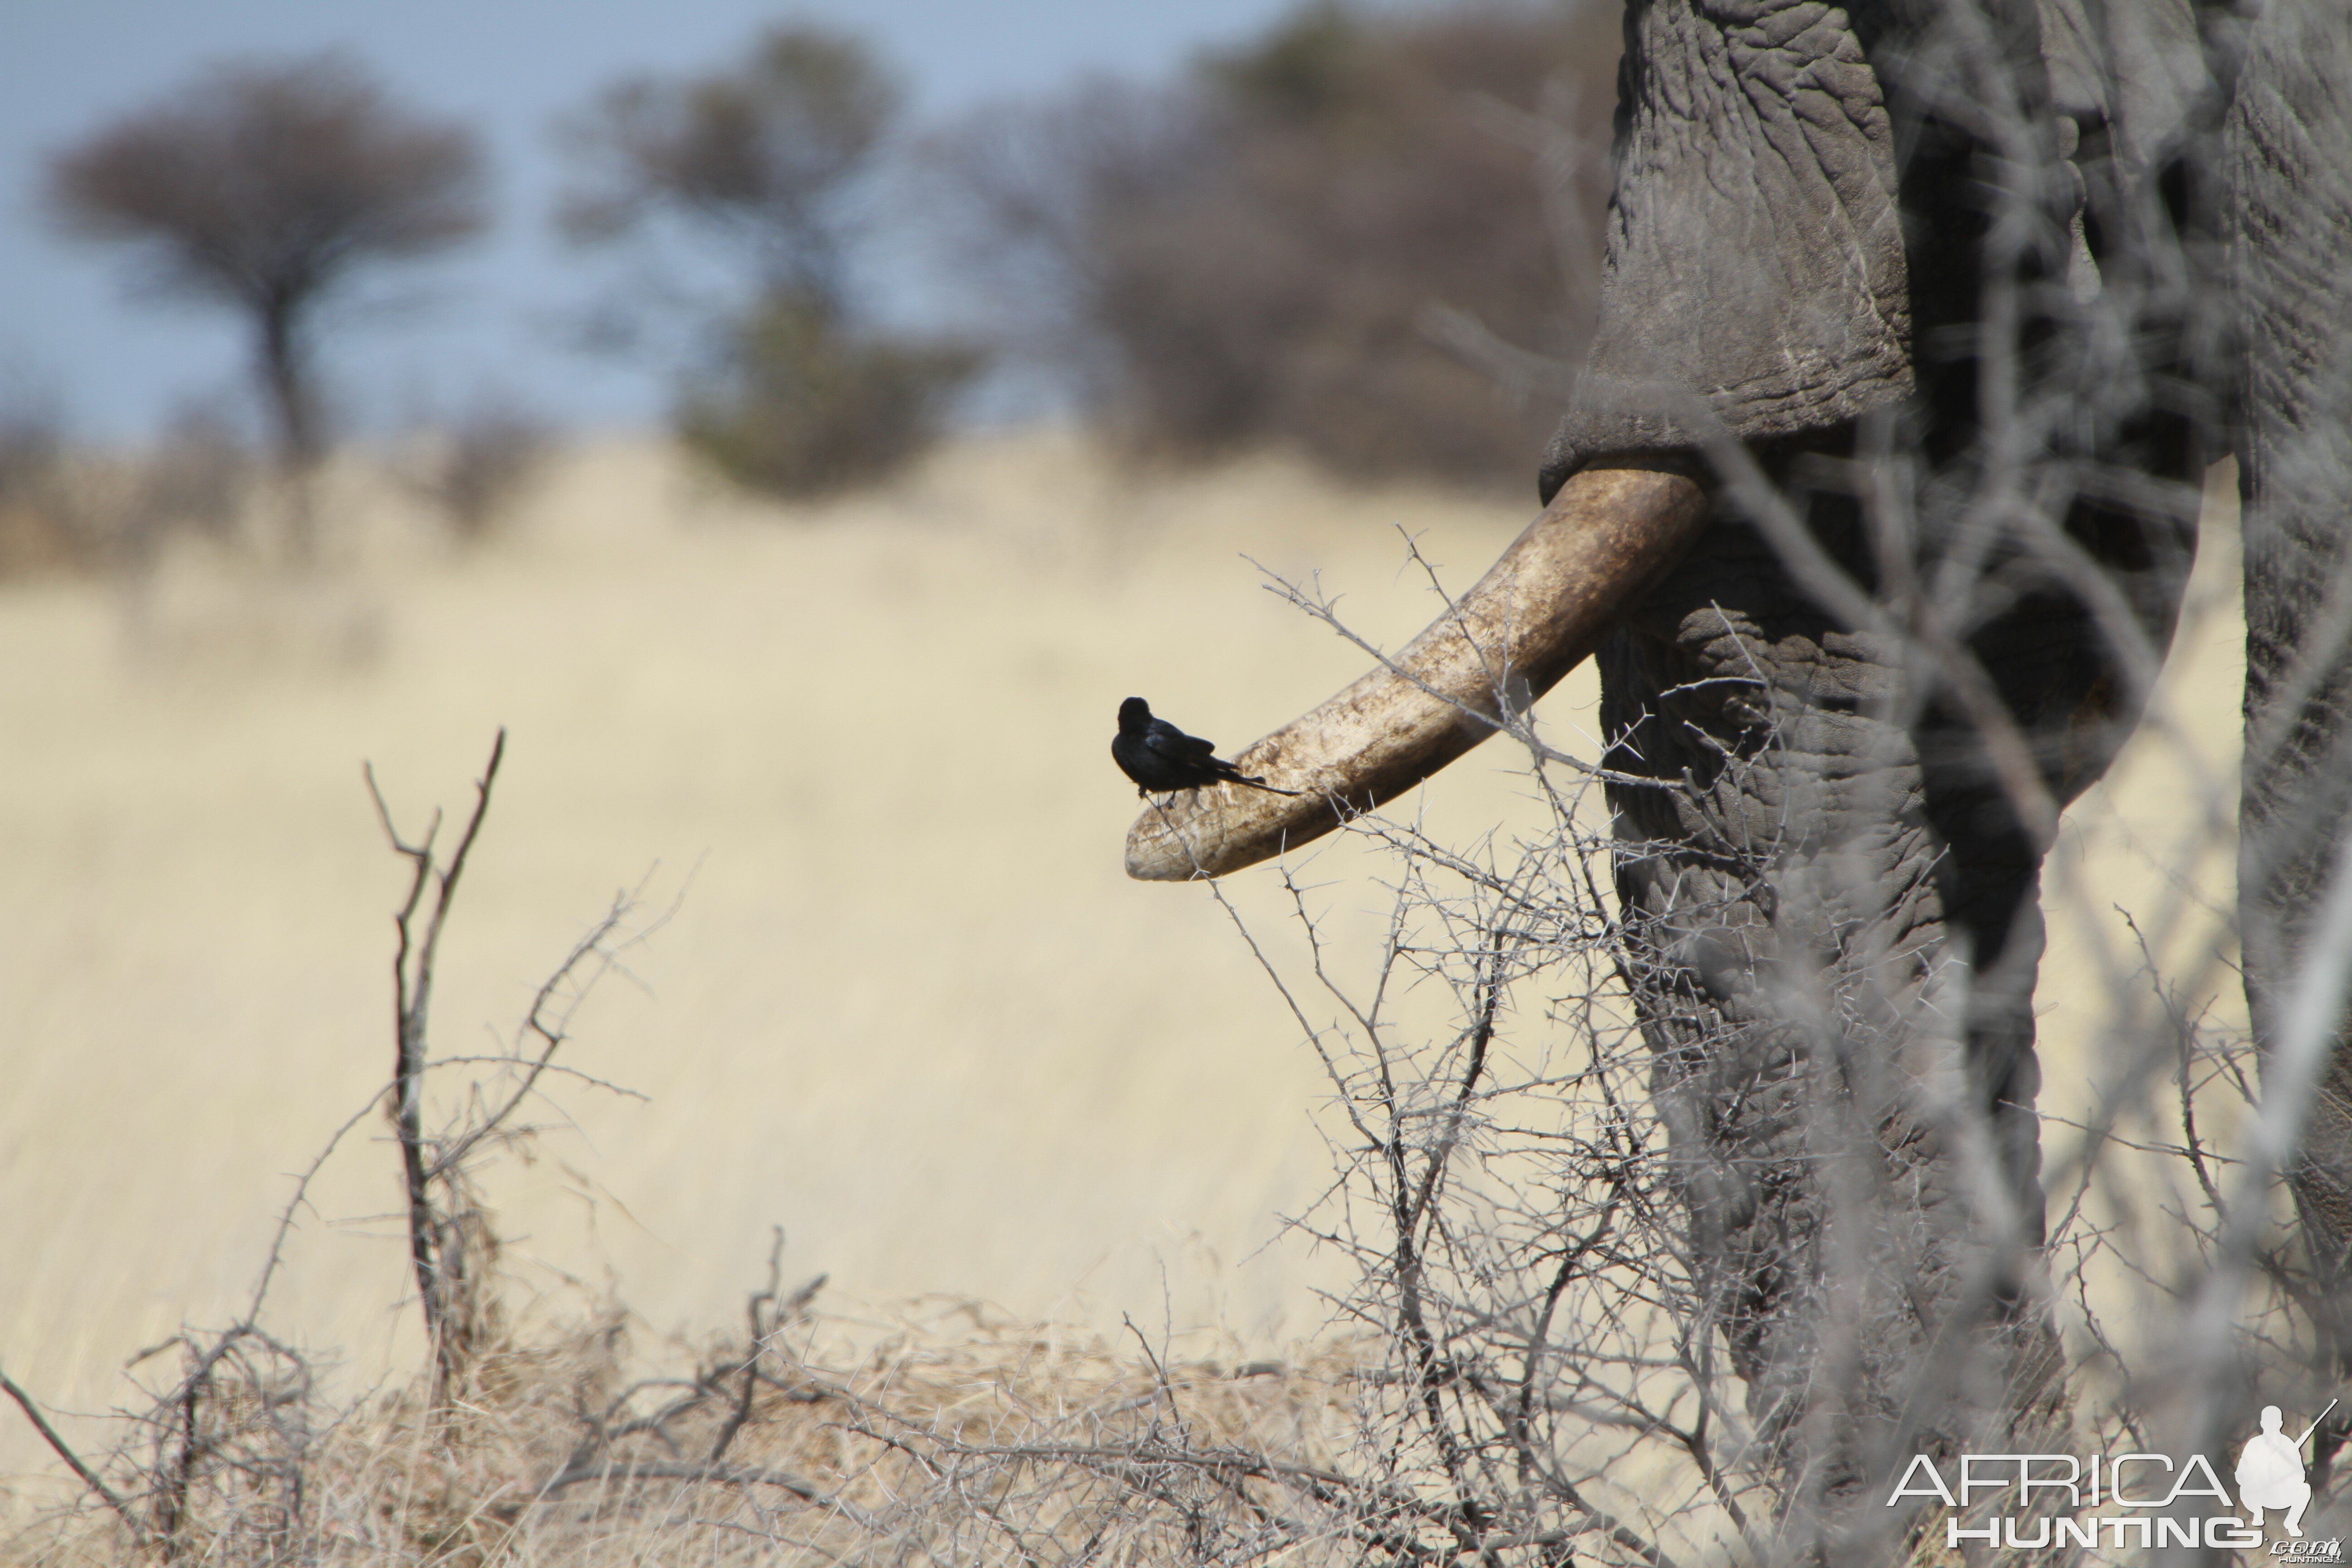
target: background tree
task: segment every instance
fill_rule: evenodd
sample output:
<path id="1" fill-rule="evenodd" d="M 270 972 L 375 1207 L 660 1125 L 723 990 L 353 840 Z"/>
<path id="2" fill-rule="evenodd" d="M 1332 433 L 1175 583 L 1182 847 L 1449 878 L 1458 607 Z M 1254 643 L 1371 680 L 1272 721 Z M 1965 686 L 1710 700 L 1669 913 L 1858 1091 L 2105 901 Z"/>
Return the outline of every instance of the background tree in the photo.
<path id="1" fill-rule="evenodd" d="M 137 249 L 153 284 L 166 293 L 226 305 L 245 314 L 252 330 L 257 374 L 276 427 L 280 461 L 290 475 L 314 465 L 325 443 L 324 416 L 311 363 L 320 306 L 372 268 L 435 253 L 483 226 L 482 157 L 469 131 L 415 115 L 398 106 L 355 64 L 330 55 L 283 62 L 224 65 L 59 153 L 50 166 L 47 203 L 70 234 Z"/>
<path id="2" fill-rule="evenodd" d="M 1619 23 L 1605 6 L 1491 4 L 1392 15 L 1316 3 L 1247 45 L 1205 58 L 1184 84 L 1158 93 L 1091 85 L 1053 102 L 991 110 L 940 139 L 942 205 L 955 216 L 955 263 L 1029 356 L 1076 385 L 1078 402 L 1108 412 L 1134 445 L 1173 457 L 1198 457 L 1267 440 L 1294 445 L 1348 475 L 1415 474 L 1525 487 L 1567 396 L 1590 327 L 1609 183 L 1606 151 Z"/>
<path id="3" fill-rule="evenodd" d="M 611 86 L 572 132 L 585 177 L 562 205 L 565 231 L 584 242 L 617 237 L 664 216 L 682 217 L 748 255 L 764 289 L 803 293 L 838 311 L 848 302 L 845 256 L 861 226 L 855 205 L 856 187 L 902 108 L 902 91 L 861 42 L 845 35 L 804 26 L 782 27 L 764 35 L 741 68 L 678 81 L 637 78 Z"/>
<path id="4" fill-rule="evenodd" d="M 953 395 L 977 366 L 976 356 L 957 345 L 919 342 L 864 324 L 851 268 L 878 161 L 902 107 L 900 89 L 862 42 L 845 34 L 799 24 L 770 30 L 740 66 L 686 79 L 635 79 L 612 86 L 571 130 L 582 177 L 559 214 L 564 230 L 581 243 L 604 243 L 673 221 L 720 244 L 751 275 L 750 300 L 730 307 L 681 388 L 677 427 L 688 444 L 737 480 L 787 494 L 822 492 L 883 476 L 932 439 Z"/>

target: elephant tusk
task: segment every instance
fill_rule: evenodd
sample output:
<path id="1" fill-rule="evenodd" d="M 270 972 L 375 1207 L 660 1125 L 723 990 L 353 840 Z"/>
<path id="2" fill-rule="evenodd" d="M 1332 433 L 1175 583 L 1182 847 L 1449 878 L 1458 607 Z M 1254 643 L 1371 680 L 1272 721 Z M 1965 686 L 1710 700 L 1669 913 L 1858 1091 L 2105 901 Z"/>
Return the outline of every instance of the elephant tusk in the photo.
<path id="1" fill-rule="evenodd" d="M 1251 745 L 1234 760 L 1241 772 L 1302 794 L 1295 798 L 1223 786 L 1187 792 L 1148 808 L 1129 831 L 1126 851 L 1127 874 L 1141 880 L 1179 880 L 1223 875 L 1304 844 L 1411 788 L 1495 732 L 1502 700 L 1522 711 L 1591 653 L 1682 557 L 1710 512 L 1709 497 L 1695 479 L 1661 468 L 1587 467 L 1575 474 L 1472 590 L 1396 656 L 1310 711 Z"/>

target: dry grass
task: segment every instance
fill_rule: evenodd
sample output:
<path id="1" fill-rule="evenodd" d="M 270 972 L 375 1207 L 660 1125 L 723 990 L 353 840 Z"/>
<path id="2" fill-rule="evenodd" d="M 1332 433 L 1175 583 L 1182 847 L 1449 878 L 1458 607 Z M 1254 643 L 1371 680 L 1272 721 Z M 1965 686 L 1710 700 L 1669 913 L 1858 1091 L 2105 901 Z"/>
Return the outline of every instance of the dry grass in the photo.
<path id="1" fill-rule="evenodd" d="M 459 800 L 498 722 L 514 735 L 498 812 L 448 939 L 437 1011 L 444 1053 L 512 1026 L 536 981 L 620 886 L 654 867 L 656 904 L 692 883 L 671 928 L 638 962 L 646 991 L 611 990 L 585 1021 L 572 1065 L 650 1094 L 652 1107 L 567 1090 L 572 1126 L 490 1183 L 521 1301 L 612 1277 L 656 1336 L 722 1319 L 781 1222 L 794 1269 L 832 1272 L 832 1301 L 885 1301 L 942 1288 L 990 1300 L 1016 1319 L 1226 1328 L 1262 1356 L 1320 1328 L 1317 1262 L 1271 1241 L 1327 1170 L 1308 1113 L 1327 1091 L 1248 956 L 1204 895 L 1127 882 L 1118 857 L 1135 800 L 1104 755 L 1118 700 L 1139 689 L 1200 731 L 1240 742 L 1353 677 L 1359 657 L 1260 592 L 1243 550 L 1287 573 L 1320 567 L 1377 634 L 1415 630 L 1423 609 L 1389 524 L 1409 525 L 1462 578 L 1477 571 L 1523 520 L 1518 510 L 1404 491 L 1349 497 L 1279 461 L 1129 487 L 1076 442 L 1044 437 L 956 450 L 897 491 L 793 514 L 696 490 L 659 448 L 607 447 L 562 466 L 509 533 L 461 558 L 395 494 L 339 473 L 328 504 L 356 525 L 339 572 L 317 584 L 257 579 L 191 551 L 132 588 L 56 580 L 2 588 L 0 729 L 11 737 L 0 840 L 23 896 L 0 913 L 0 976 L 12 1079 L 0 1106 L 1 1364 L 67 1411 L 101 1411 L 123 1398 L 121 1359 L 189 1321 L 224 1322 L 248 1289 L 289 1178 L 389 1068 L 389 914 L 401 885 L 358 774 L 368 757 L 405 821 Z M 399 1195 L 391 1151 L 359 1137 L 329 1166 L 276 1298 L 281 1322 L 344 1354 L 351 1386 L 404 1378 L 418 1353 L 391 1224 Z M 1464 764 L 1432 809 L 1458 825 L 1507 815 L 1517 786 L 1500 758 Z M 1336 846 L 1315 868 L 1342 912 L 1365 903 L 1356 850 Z M 39 1461 L 26 1432 L 0 1423 L 0 1474 Z M 1280 942 L 1274 891 L 1240 888 Z"/>
<path id="2" fill-rule="evenodd" d="M 1319 1560 L 1335 1529 L 1297 1516 L 1318 1511 L 1319 1483 L 1357 1434 L 1349 1417 L 1360 1375 L 1344 1349 L 1328 1349 L 1306 1364 L 1177 1359 L 1147 1344 L 1014 1323 L 966 1302 L 909 1310 L 887 1324 L 799 1316 L 764 1337 L 748 1397 L 740 1396 L 747 1342 L 719 1342 L 662 1380 L 635 1376 L 625 1317 L 614 1310 L 497 1348 L 476 1364 L 458 1400 L 436 1412 L 414 1387 L 370 1399 L 309 1431 L 269 1418 L 266 1384 L 231 1387 L 213 1431 L 247 1473 L 198 1486 L 170 1548 L 176 1560 L 388 1564 L 691 1561 L 916 1562 L 1161 1561 L 1265 1556 L 1247 1548 L 1279 1536 L 1290 1561 Z M 33 1521 L 5 1555 L 28 1565 L 117 1563 L 147 1556 L 131 1529 L 89 1503 Z M 299 1460 L 299 1519 L 287 1506 L 293 1489 L 253 1479 Z"/>
<path id="3" fill-rule="evenodd" d="M 463 553 L 356 465 L 330 479 L 344 560 L 317 580 L 257 578 L 190 545 L 131 586 L 55 580 L 3 585 L 0 846 L 26 895 L 0 910 L 0 1027 L 16 1046 L 0 1111 L 0 1366 L 68 1412 L 128 1403 L 122 1361 L 186 1322 L 226 1322 L 252 1282 L 287 1176 L 379 1086 L 390 1063 L 387 916 L 401 887 L 358 776 L 371 756 L 396 812 L 457 803 L 497 723 L 514 732 L 501 797 L 445 952 L 438 1050 L 514 1023 L 533 984 L 624 882 L 685 898 L 673 922 L 566 1048 L 572 1066 L 652 1095 L 651 1107 L 572 1089 L 531 1162 L 492 1172 L 488 1197 L 509 1236 L 510 1337 L 445 1454 L 421 1441 L 391 1151 L 357 1139 L 325 1171 L 270 1316 L 341 1362 L 330 1380 L 352 1414 L 320 1439 L 351 1539 L 386 1562 L 512 1546 L 527 1560 L 579 1561 L 592 1543 L 630 1559 L 769 1550 L 756 1489 L 613 1483 L 506 1513 L 557 1468 L 581 1404 L 652 1369 L 724 1363 L 710 1339 L 781 1222 L 793 1269 L 831 1272 L 830 1304 L 787 1348 L 835 1403 L 774 1397 L 738 1458 L 803 1468 L 860 1508 L 929 1505 L 979 1474 L 952 1447 L 1138 1441 L 1171 1417 L 1134 1318 L 1201 1443 L 1250 1441 L 1313 1463 L 1351 1431 L 1353 1352 L 1322 1338 L 1337 1264 L 1277 1234 L 1330 1177 L 1313 1117 L 1330 1089 L 1223 914 L 1200 892 L 1128 884 L 1117 851 L 1135 803 L 1103 755 L 1117 700 L 1137 689 L 1187 726 L 1237 745 L 1356 675 L 1360 657 L 1255 588 L 1244 551 L 1289 577 L 1320 569 L 1358 629 L 1391 643 L 1428 616 L 1391 523 L 1465 583 L 1524 521 L 1524 510 L 1416 492 L 1346 493 L 1271 458 L 1194 478 L 1127 482 L 1078 441 L 1033 437 L 951 449 L 894 490 L 801 511 L 699 490 L 659 447 L 613 445 L 563 461 L 511 530 Z M 2045 1110 L 2078 1115 L 2096 1090 L 2110 975 L 2138 960 L 2118 904 L 2227 1012 L 2231 839 L 2187 782 L 2235 774 L 2233 539 L 2212 530 L 2162 716 L 2070 821 L 2048 879 L 2054 948 L 2043 972 Z M 1408 806 L 1440 838 L 1540 819 L 1511 758 L 1490 747 Z M 1385 910 L 1374 847 L 1338 841 L 1299 872 L 1341 962 Z M 1243 877 L 1226 890 L 1278 963 L 1298 958 L 1279 887 Z M 1554 743 L 1591 755 L 1589 670 L 1538 709 Z M 1076 1530 L 1116 1489 L 1043 1492 L 1022 1529 Z M 991 1558 L 1011 1541 L 982 1507 L 961 1519 L 992 1545 L 920 1537 L 944 1556 Z M 859 1436 L 843 1412 L 902 1420 L 929 1448 Z M 4 1423 L 0 1476 L 41 1467 L 29 1433 Z M 12 1524 L 62 1495 L 53 1474 L 18 1489 Z M 880 1309 L 943 1287 L 994 1304 Z M 67 1435 L 103 1448 L 106 1423 L 82 1415 Z"/>

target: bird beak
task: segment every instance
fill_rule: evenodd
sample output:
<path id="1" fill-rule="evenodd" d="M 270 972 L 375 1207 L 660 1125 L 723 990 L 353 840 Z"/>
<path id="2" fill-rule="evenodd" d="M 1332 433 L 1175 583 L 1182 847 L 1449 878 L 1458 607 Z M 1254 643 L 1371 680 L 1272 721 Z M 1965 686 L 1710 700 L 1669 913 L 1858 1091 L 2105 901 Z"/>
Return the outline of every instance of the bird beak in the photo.
<path id="1" fill-rule="evenodd" d="M 1179 880 L 1223 875 L 1304 844 L 1412 787 L 1495 732 L 1503 713 L 1522 711 L 1591 653 L 1684 555 L 1709 514 L 1708 496 L 1692 478 L 1652 468 L 1586 468 L 1574 475 L 1471 591 L 1395 657 L 1303 716 L 1252 744 L 1234 760 L 1241 772 L 1304 794 L 1295 798 L 1241 789 L 1197 790 L 1145 811 L 1129 830 L 1126 870 L 1138 879 Z"/>

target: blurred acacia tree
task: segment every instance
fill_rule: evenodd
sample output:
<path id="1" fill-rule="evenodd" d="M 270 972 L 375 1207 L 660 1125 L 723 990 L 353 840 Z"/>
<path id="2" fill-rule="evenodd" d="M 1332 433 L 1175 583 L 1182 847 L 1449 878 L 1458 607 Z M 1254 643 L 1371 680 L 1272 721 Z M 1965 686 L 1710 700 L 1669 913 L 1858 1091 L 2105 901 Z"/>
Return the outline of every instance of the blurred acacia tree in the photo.
<path id="1" fill-rule="evenodd" d="M 635 79 L 610 87 L 570 130 L 581 179 L 558 215 L 564 231 L 580 243 L 604 243 L 673 219 L 723 245 L 751 270 L 751 299 L 726 311 L 711 348 L 689 372 L 680 391 L 677 426 L 687 443 L 739 482 L 784 494 L 818 494 L 884 477 L 933 440 L 953 396 L 979 365 L 971 350 L 893 334 L 861 322 L 851 263 L 877 163 L 903 108 L 899 87 L 858 38 L 812 25 L 788 25 L 767 31 L 740 66 L 686 79 Z"/>
<path id="2" fill-rule="evenodd" d="M 789 26 L 764 35 L 742 68 L 684 80 L 634 79 L 610 87 L 572 131 L 585 178 L 564 200 L 560 217 L 568 234 L 585 242 L 614 238 L 664 214 L 686 216 L 749 252 L 764 289 L 804 293 L 839 310 L 847 300 L 845 254 L 859 227 L 853 186 L 869 166 L 901 110 L 901 91 L 864 45 L 851 37 L 808 26 Z"/>
<path id="3" fill-rule="evenodd" d="M 290 475 L 305 474 L 321 455 L 328 434 L 311 359 L 319 308 L 357 277 L 383 263 L 429 255 L 475 233 L 485 225 L 482 155 L 467 129 L 411 114 L 352 62 L 330 54 L 289 61 L 225 64 L 58 153 L 48 166 L 47 205 L 70 235 L 135 248 L 157 289 L 241 310 L 252 329 L 257 374 L 274 423 L 281 464 Z M 297 552 L 309 548 L 307 513 L 298 518 Z"/>
<path id="4" fill-rule="evenodd" d="M 1566 397 L 1588 333 L 1600 273 L 1619 22 L 1601 5 L 1489 1 L 1398 12 L 1326 3 L 1306 5 L 1254 43 L 1206 58 L 1184 82 L 1158 91 L 1097 83 L 1054 100 L 988 110 L 934 141 L 959 273 L 976 283 L 1020 351 L 1071 383 L 1082 405 L 1108 411 L 1136 447 L 1185 458 L 1267 441 L 1295 445 L 1343 473 L 1527 483 Z"/>
<path id="5" fill-rule="evenodd" d="M 978 366 L 978 357 L 966 349 L 854 332 L 806 294 L 771 290 L 750 314 L 733 324 L 724 362 L 688 384 L 677 413 L 678 429 L 688 444 L 740 481 L 782 494 L 814 494 L 843 489 L 894 471 L 933 440 L 953 396 Z"/>

